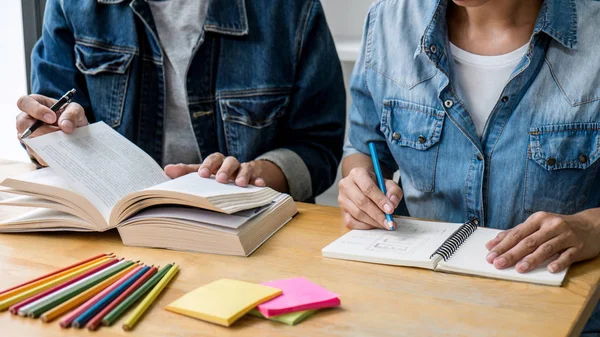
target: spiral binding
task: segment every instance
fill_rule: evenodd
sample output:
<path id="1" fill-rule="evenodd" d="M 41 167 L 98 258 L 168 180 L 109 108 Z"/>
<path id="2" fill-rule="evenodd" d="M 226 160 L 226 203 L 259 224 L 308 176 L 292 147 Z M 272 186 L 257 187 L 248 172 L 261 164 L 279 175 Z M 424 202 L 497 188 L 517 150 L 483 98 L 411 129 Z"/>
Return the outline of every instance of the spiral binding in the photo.
<path id="1" fill-rule="evenodd" d="M 442 257 L 444 261 L 447 261 L 456 251 L 473 232 L 477 229 L 478 225 L 478 219 L 474 219 L 468 222 L 467 222 L 460 227 L 451 235 L 448 238 L 431 256 L 432 259 L 436 254 Z"/>

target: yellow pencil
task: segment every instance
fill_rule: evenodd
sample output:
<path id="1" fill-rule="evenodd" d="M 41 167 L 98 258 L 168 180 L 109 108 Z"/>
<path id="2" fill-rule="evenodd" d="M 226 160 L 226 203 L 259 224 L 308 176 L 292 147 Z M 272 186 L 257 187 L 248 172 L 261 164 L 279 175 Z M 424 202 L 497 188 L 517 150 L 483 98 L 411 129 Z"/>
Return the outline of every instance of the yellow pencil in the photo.
<path id="1" fill-rule="evenodd" d="M 74 297 L 59 305 L 45 313 L 40 317 L 43 322 L 50 322 L 58 317 L 71 310 L 77 307 L 109 286 L 113 283 L 118 280 L 137 265 L 132 266 L 112 276 L 93 287 Z"/>
<path id="2" fill-rule="evenodd" d="M 122 327 L 125 331 L 130 331 L 145 312 L 149 308 L 159 295 L 162 291 L 175 275 L 178 271 L 178 266 L 173 263 L 173 265 L 165 275 L 148 294 L 142 301 L 132 312 L 129 316 L 124 323 Z"/>
<path id="3" fill-rule="evenodd" d="M 98 260 L 94 263 L 85 267 L 79 268 L 73 270 L 69 273 L 60 277 L 39 285 L 37 287 L 18 293 L 13 296 L 0 301 L 0 311 L 4 311 L 14 304 L 24 299 L 28 298 L 37 294 L 56 285 L 64 282 L 102 264 L 108 260 L 108 258 Z"/>
<path id="4" fill-rule="evenodd" d="M 80 270 L 98 262 L 99 261 L 105 261 L 113 256 L 106 255 L 105 256 L 99 257 L 95 259 L 85 263 L 63 271 L 41 279 L 35 281 L 13 289 L 3 292 L 0 296 L 0 301 L 2 301 L 13 296 L 46 283 L 71 273 L 77 270 Z"/>

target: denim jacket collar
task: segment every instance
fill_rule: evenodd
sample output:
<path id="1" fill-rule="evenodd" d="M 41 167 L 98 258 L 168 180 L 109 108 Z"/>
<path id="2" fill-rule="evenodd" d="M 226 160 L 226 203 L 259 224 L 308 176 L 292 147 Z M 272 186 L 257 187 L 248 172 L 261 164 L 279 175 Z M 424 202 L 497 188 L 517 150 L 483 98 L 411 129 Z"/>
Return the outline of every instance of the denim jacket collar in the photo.
<path id="1" fill-rule="evenodd" d="M 535 32 L 542 31 L 567 48 L 575 50 L 577 46 L 577 16 L 575 0 L 545 0 L 540 11 L 536 25 Z M 430 16 L 421 38 L 414 55 L 416 57 L 430 45 L 446 34 L 445 27 L 446 20 L 443 16 L 446 12 L 449 0 L 439 0 L 431 4 L 433 5 L 429 12 Z"/>
<path id="2" fill-rule="evenodd" d="M 246 11 L 245 0 L 210 0 L 205 26 L 205 30 L 226 35 L 243 36 L 248 34 L 248 24 Z M 126 1 L 124 0 L 97 0 L 98 3 L 105 4 L 116 4 Z"/>

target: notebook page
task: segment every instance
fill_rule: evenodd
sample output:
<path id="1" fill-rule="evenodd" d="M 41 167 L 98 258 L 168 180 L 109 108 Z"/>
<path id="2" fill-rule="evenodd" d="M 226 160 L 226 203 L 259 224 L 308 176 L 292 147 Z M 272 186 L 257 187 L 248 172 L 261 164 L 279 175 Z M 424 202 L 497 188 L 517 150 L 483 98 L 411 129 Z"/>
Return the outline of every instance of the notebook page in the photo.
<path id="1" fill-rule="evenodd" d="M 449 260 L 438 264 L 438 270 L 502 279 L 542 284 L 551 285 L 560 285 L 566 274 L 566 271 L 554 274 L 547 271 L 548 262 L 544 264 L 536 269 L 524 274 L 518 273 L 514 267 L 501 270 L 496 269 L 493 265 L 487 262 L 486 258 L 488 251 L 484 244 L 491 240 L 498 234 L 498 230 L 480 227 L 465 241 Z"/>
<path id="2" fill-rule="evenodd" d="M 430 222 L 401 218 L 396 218 L 397 228 L 394 232 L 381 229 L 373 230 L 352 230 L 326 247 L 322 251 L 323 256 L 327 257 L 359 261 L 385 264 L 420 267 L 433 269 L 433 263 L 430 258 L 431 254 L 461 225 L 459 224 L 436 222 Z"/>
<path id="3" fill-rule="evenodd" d="M 104 123 L 100 122 L 83 127 L 77 128 L 70 136 L 60 131 L 34 138 L 24 140 L 52 169 L 57 174 L 72 185 L 97 208 L 108 222 L 111 209 L 120 199 L 130 193 L 141 190 L 168 180 L 160 166 L 142 150 Z"/>

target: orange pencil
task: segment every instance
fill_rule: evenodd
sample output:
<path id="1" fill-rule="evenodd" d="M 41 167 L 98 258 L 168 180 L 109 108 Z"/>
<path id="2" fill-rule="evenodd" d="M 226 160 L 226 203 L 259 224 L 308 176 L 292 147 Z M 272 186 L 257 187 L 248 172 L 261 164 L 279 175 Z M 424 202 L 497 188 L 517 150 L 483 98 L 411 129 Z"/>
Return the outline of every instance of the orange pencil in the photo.
<path id="1" fill-rule="evenodd" d="M 60 269 L 34 279 L 13 287 L 0 291 L 0 295 L 12 290 L 22 287 L 29 284 L 46 278 L 68 270 L 86 263 L 103 257 L 112 255 L 112 253 L 107 254 L 103 253 L 78 262 L 69 266 Z"/>
<path id="2" fill-rule="evenodd" d="M 7 299 L 30 289 L 37 287 L 40 285 L 51 281 L 64 276 L 74 271 L 82 269 L 97 263 L 98 261 L 105 260 L 109 259 L 109 256 L 105 254 L 102 256 L 87 262 L 83 263 L 62 271 L 56 273 L 52 273 L 42 278 L 37 278 L 37 279 L 9 289 L 4 291 L 0 296 L 0 301 Z"/>
<path id="3" fill-rule="evenodd" d="M 86 326 L 89 330 L 95 330 L 101 325 L 103 317 L 107 314 L 142 284 L 148 280 L 153 274 L 157 272 L 157 267 L 152 266 L 152 267 L 130 286 L 121 294 L 116 298 L 101 311 L 88 322 Z"/>
<path id="4" fill-rule="evenodd" d="M 43 322 L 50 322 L 72 309 L 77 307 L 102 291 L 121 278 L 131 270 L 127 268 L 103 281 L 95 286 L 78 295 L 59 305 L 45 313 L 40 317 Z"/>

